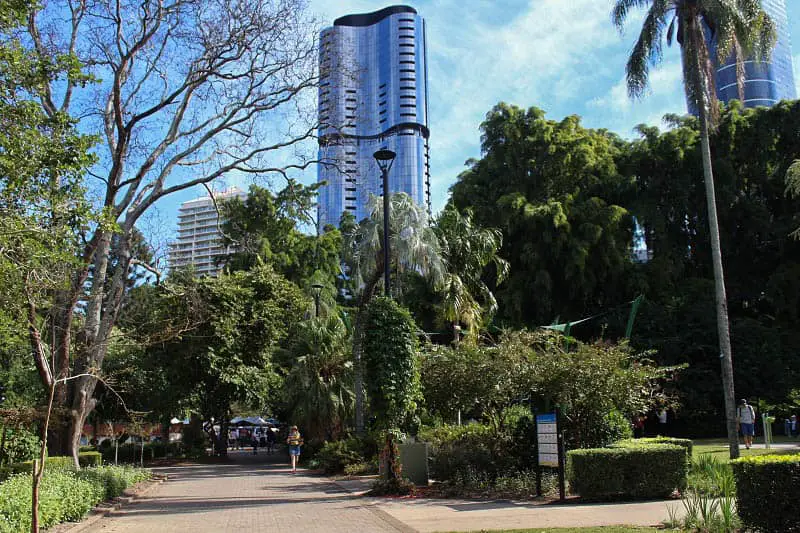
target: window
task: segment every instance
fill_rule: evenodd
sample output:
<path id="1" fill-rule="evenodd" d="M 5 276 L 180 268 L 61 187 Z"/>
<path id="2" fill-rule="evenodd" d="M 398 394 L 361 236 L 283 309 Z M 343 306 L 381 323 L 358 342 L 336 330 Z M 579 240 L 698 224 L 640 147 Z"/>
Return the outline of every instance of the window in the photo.
<path id="1" fill-rule="evenodd" d="M 399 22 L 415 22 L 415 19 L 411 18 L 403 18 L 399 19 Z"/>
<path id="2" fill-rule="evenodd" d="M 416 45 L 413 43 L 400 43 L 399 47 L 410 47 L 412 48 Z"/>
<path id="3" fill-rule="evenodd" d="M 381 115 L 386 113 L 387 111 L 386 109 L 382 109 L 379 113 Z"/>
<path id="4" fill-rule="evenodd" d="M 385 90 L 384 92 L 380 93 L 378 97 L 381 98 L 385 97 L 387 93 L 386 92 Z"/>
<path id="5" fill-rule="evenodd" d="M 386 83 L 384 83 L 380 85 L 379 88 L 380 89 L 384 88 L 386 87 Z"/>
<path id="6" fill-rule="evenodd" d="M 404 77 L 406 78 L 400 78 L 400 80 L 401 82 L 406 81 L 416 81 L 416 79 L 414 78 Z"/>
<path id="7" fill-rule="evenodd" d="M 321 83 L 320 86 L 325 87 L 325 86 L 329 86 L 330 84 L 330 82 L 328 81 Z"/>
<path id="8" fill-rule="evenodd" d="M 403 99 L 416 99 L 416 96 L 414 95 L 400 95 L 400 98 Z"/>
<path id="9" fill-rule="evenodd" d="M 383 119 L 380 119 L 379 123 L 384 123 L 388 120 L 385 118 L 381 118 Z"/>
<path id="10" fill-rule="evenodd" d="M 354 197 L 345 197 L 345 201 L 356 201 L 356 198 Z"/>
<path id="11" fill-rule="evenodd" d="M 416 87 L 412 86 L 402 86 L 401 85 L 400 90 L 416 90 Z"/>
<path id="12" fill-rule="evenodd" d="M 356 92 L 356 90 L 352 89 L 346 89 L 345 92 L 348 93 L 355 94 Z"/>
<path id="13" fill-rule="evenodd" d="M 412 132 L 402 132 L 398 134 L 401 136 L 412 136 L 416 135 Z"/>
<path id="14" fill-rule="evenodd" d="M 400 52 L 399 56 L 414 56 L 417 55 L 413 52 Z"/>
<path id="15" fill-rule="evenodd" d="M 347 162 L 346 160 L 346 164 L 356 164 L 356 161 L 352 160 L 348 160 Z"/>
<path id="16" fill-rule="evenodd" d="M 346 206 L 345 209 L 349 210 L 354 211 L 356 210 L 355 206 Z"/>
<path id="17" fill-rule="evenodd" d="M 402 39 L 411 39 L 413 40 L 415 38 L 414 35 L 399 35 L 399 38 Z"/>
<path id="18" fill-rule="evenodd" d="M 406 64 L 411 65 L 415 65 L 415 61 L 411 60 L 404 60 L 399 62 L 401 65 Z"/>
<path id="19" fill-rule="evenodd" d="M 399 30 L 414 30 L 414 27 L 412 26 L 401 26 L 400 25 Z"/>
<path id="20" fill-rule="evenodd" d="M 400 71 L 401 73 L 405 72 L 406 73 L 416 73 L 416 70 L 414 69 L 402 69 L 401 67 Z"/>
<path id="21" fill-rule="evenodd" d="M 355 111 L 356 109 L 356 107 L 347 107 L 346 105 L 345 110 L 351 111 Z"/>
<path id="22" fill-rule="evenodd" d="M 347 187 L 346 186 L 345 191 L 350 192 L 356 192 L 356 188 L 352 187 Z"/>
<path id="23" fill-rule="evenodd" d="M 416 117 L 416 113 L 401 113 L 400 116 L 411 117 Z"/>
<path id="24" fill-rule="evenodd" d="M 344 100 L 350 102 L 355 102 L 357 101 L 356 98 L 349 98 L 349 97 Z"/>
<path id="25" fill-rule="evenodd" d="M 356 152 L 345 152 L 346 155 L 356 155 Z M 354 161 L 351 163 L 355 163 Z"/>

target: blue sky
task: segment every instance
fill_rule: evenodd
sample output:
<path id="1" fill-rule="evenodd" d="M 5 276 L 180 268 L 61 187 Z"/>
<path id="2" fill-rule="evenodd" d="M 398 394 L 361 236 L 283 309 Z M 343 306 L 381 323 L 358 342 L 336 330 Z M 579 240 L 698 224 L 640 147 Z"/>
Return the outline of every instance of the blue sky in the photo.
<path id="1" fill-rule="evenodd" d="M 632 17 L 625 33 L 621 35 L 612 26 L 609 14 L 614 0 L 430 0 L 409 2 L 427 22 L 431 144 L 432 198 L 435 212 L 446 203 L 449 188 L 469 158 L 480 156 L 479 124 L 494 104 L 503 101 L 525 107 L 536 106 L 545 110 L 550 118 L 559 119 L 572 114 L 580 115 L 586 127 L 606 128 L 626 137 L 633 137 L 633 127 L 641 123 L 660 125 L 665 113 L 684 113 L 686 109 L 681 87 L 680 59 L 675 49 L 666 49 L 662 66 L 651 72 L 651 90 L 642 100 L 632 101 L 627 97 L 624 81 L 624 66 L 640 25 L 640 17 Z M 346 14 L 373 11 L 391 4 L 370 0 L 310 0 L 310 6 L 323 25 L 331 25 L 335 18 Z M 168 238 L 175 231 L 177 208 L 181 202 L 206 193 L 203 188 L 174 196 L 159 203 L 157 216 L 151 219 Z M 794 53 L 795 76 L 800 94 L 800 0 L 786 0 Z M 225 183 L 246 188 L 250 182 L 231 176 Z M 316 170 L 309 170 L 299 178 L 307 184 L 316 180 Z"/>

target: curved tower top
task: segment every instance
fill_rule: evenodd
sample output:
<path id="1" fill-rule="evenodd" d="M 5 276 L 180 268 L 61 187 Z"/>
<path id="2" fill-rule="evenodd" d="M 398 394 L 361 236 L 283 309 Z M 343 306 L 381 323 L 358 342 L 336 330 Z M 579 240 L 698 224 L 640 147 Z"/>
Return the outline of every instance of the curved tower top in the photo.
<path id="1" fill-rule="evenodd" d="M 370 194 L 381 195 L 380 172 L 372 156 L 377 149 L 386 148 L 396 152 L 397 156 L 389 176 L 391 192 L 406 191 L 418 204 L 429 204 L 429 193 L 427 75 L 425 35 L 425 22 L 413 7 L 397 5 L 369 13 L 348 15 L 336 19 L 333 26 L 322 30 L 320 37 L 319 142 L 320 162 L 318 180 L 327 184 L 321 188 L 319 206 L 321 227 L 327 224 L 338 225 L 342 212 L 350 212 L 359 220 L 368 216 L 367 203 Z"/>

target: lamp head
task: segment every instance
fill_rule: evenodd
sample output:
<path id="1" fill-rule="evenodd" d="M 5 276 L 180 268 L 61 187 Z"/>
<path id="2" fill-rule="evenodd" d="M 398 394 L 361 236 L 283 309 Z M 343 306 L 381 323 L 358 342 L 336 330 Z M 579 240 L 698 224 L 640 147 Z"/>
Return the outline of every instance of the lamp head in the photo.
<path id="1" fill-rule="evenodd" d="M 323 285 L 317 282 L 311 284 L 311 288 L 312 290 L 315 294 L 319 294 L 324 287 Z"/>
<path id="2" fill-rule="evenodd" d="M 387 171 L 391 167 L 392 163 L 396 156 L 396 152 L 386 149 L 382 149 L 375 152 L 373 156 L 377 162 L 379 167 L 383 171 Z"/>

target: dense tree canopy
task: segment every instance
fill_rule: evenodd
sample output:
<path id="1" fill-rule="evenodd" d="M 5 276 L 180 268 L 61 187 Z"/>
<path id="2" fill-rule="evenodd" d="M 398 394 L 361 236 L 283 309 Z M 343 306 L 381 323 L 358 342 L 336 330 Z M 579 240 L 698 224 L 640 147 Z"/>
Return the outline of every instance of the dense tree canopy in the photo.
<path id="1" fill-rule="evenodd" d="M 616 159 L 624 147 L 622 140 L 607 132 L 582 128 L 578 117 L 572 116 L 558 122 L 546 119 L 543 111 L 533 108 L 527 110 L 501 103 L 490 111 L 481 127 L 483 158 L 469 163 L 470 168 L 461 174 L 452 189 L 452 200 L 459 209 L 471 208 L 480 226 L 499 228 L 504 236 L 500 255 L 511 263 L 509 278 L 498 290 L 499 319 L 516 324 L 544 325 L 556 318 L 575 319 L 621 301 L 625 296 L 625 275 L 630 264 L 630 249 L 633 227 L 628 211 L 619 205 L 621 194 L 630 181 L 617 171 Z"/>

